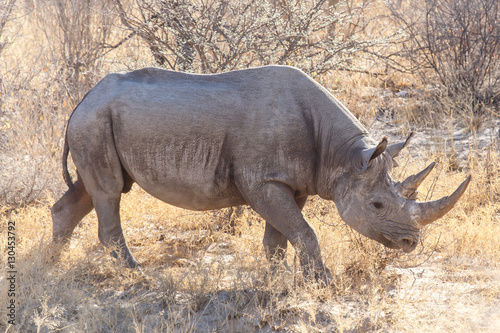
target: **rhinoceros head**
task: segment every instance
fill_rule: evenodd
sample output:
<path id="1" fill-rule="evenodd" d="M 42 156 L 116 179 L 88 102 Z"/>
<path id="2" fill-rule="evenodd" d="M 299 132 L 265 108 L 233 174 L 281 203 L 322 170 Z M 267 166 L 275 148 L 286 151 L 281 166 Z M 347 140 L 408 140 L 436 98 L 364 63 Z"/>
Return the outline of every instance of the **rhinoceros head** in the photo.
<path id="1" fill-rule="evenodd" d="M 453 194 L 435 201 L 423 202 L 416 201 L 417 188 L 434 167 L 434 163 L 430 164 L 427 168 L 401 182 L 395 182 L 390 175 L 391 168 L 398 165 L 394 159 L 402 148 L 406 146 L 413 133 L 406 141 L 388 146 L 386 137 L 374 148 L 360 150 L 352 164 L 354 166 L 341 177 L 335 187 L 334 200 L 340 215 L 344 221 L 354 229 L 364 235 L 381 243 L 389 248 L 400 249 L 408 253 L 414 250 L 420 237 L 420 229 L 426 225 L 438 219 L 448 212 L 464 193 L 470 181 L 470 176 L 461 184 Z"/>

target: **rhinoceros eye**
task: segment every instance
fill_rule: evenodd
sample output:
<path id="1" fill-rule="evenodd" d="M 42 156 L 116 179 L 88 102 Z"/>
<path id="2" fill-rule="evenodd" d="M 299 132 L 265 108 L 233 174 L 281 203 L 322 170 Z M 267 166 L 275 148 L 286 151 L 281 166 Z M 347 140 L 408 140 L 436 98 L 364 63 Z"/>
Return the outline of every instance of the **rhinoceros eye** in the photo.
<path id="1" fill-rule="evenodd" d="M 374 207 L 378 210 L 383 209 L 384 207 L 384 205 L 380 202 L 374 202 L 372 203 L 373 207 Z"/>

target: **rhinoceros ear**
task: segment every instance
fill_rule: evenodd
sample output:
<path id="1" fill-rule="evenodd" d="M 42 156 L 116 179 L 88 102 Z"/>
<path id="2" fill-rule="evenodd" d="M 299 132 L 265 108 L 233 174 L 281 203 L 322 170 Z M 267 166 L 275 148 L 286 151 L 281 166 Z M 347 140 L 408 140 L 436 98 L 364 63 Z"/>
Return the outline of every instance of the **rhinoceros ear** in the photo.
<path id="1" fill-rule="evenodd" d="M 414 136 L 414 132 L 412 130 L 409 135 L 405 141 L 403 142 L 392 144 L 387 147 L 387 151 L 389 154 L 393 159 L 398 156 L 398 155 L 402 149 L 406 147 L 409 143 L 412 137 Z"/>
<path id="2" fill-rule="evenodd" d="M 364 172 L 368 167 L 371 161 L 378 157 L 380 155 L 386 150 L 387 146 L 387 138 L 383 137 L 381 141 L 376 147 L 368 149 L 363 150 L 361 153 L 362 160 L 363 162 L 361 171 Z"/>

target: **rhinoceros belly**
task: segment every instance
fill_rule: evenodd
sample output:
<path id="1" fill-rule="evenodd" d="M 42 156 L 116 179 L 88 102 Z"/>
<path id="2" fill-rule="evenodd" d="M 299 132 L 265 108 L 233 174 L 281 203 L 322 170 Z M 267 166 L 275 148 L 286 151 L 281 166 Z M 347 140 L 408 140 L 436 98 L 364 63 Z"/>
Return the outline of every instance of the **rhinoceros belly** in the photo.
<path id="1" fill-rule="evenodd" d="M 245 203 L 233 181 L 230 157 L 224 151 L 224 140 L 167 135 L 140 137 L 135 140 L 126 140 L 127 144 L 117 145 L 123 166 L 135 182 L 150 194 L 163 201 L 187 209 L 199 210 L 216 209 Z"/>

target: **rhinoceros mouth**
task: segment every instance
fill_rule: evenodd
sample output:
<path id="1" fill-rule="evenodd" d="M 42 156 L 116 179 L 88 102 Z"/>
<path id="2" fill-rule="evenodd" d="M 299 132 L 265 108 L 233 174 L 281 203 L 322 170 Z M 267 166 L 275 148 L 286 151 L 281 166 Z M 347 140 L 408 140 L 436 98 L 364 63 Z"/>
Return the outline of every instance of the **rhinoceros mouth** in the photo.
<path id="1" fill-rule="evenodd" d="M 419 237 L 410 236 L 394 237 L 392 235 L 382 234 L 382 240 L 377 240 L 385 246 L 392 249 L 401 249 L 403 252 L 408 253 L 412 252 L 416 247 L 418 245 L 418 241 Z"/>

